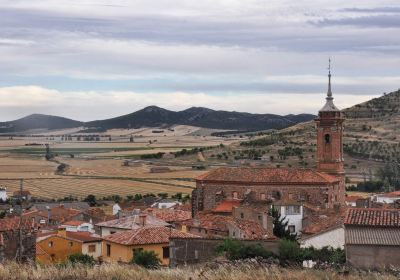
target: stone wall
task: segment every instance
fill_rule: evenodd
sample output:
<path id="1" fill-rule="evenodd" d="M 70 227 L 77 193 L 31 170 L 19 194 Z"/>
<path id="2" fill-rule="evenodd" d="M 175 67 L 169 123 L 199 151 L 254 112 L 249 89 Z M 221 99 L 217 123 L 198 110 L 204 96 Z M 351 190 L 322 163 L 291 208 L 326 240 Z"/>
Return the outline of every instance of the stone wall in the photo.
<path id="1" fill-rule="evenodd" d="M 204 238 L 200 239 L 174 238 L 170 238 L 170 267 L 175 267 L 185 265 L 197 264 L 200 263 L 210 261 L 217 256 L 216 251 L 217 246 L 223 243 L 225 239 L 208 239 Z M 254 244 L 259 243 L 266 249 L 276 254 L 280 253 L 279 252 L 279 241 L 241 241 L 248 244 Z"/>
<path id="2" fill-rule="evenodd" d="M 236 192 L 239 199 L 244 199 L 246 192 L 251 191 L 255 198 L 260 199 L 264 195 L 267 197 L 275 197 L 276 200 L 289 200 L 304 201 L 316 206 L 323 208 L 333 208 L 335 204 L 339 204 L 344 205 L 344 185 L 342 182 L 333 184 L 321 185 L 262 185 L 223 183 L 217 183 L 202 181 L 197 181 L 197 187 L 192 193 L 192 205 L 193 217 L 200 211 L 213 209 L 217 204 L 217 196 L 223 195 L 224 199 L 233 199 L 233 193 Z"/>
<path id="3" fill-rule="evenodd" d="M 391 246 L 369 245 L 345 245 L 346 253 L 346 258 L 348 263 L 354 267 L 366 269 L 381 268 L 392 266 L 400 268 L 400 246 Z"/>
<path id="4" fill-rule="evenodd" d="M 3 246 L 0 246 L 0 262 L 2 262 L 11 260 L 15 260 L 17 252 L 19 241 L 19 231 L 7 231 L 1 233 L 3 241 Z M 23 252 L 22 257 L 22 262 L 35 262 L 36 256 L 36 232 L 23 232 L 22 241 Z"/>

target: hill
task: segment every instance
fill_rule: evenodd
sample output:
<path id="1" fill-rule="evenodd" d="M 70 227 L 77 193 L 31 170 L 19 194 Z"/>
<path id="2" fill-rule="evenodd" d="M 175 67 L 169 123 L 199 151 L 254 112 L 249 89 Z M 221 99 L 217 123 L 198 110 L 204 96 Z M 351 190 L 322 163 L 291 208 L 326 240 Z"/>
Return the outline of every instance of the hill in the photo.
<path id="1" fill-rule="evenodd" d="M 297 123 L 315 118 L 315 116 L 310 114 L 290 115 L 282 116 L 271 114 L 255 114 L 239 112 L 220 111 L 199 107 L 194 107 L 181 111 L 175 112 L 154 106 L 150 106 L 136 112 L 126 115 L 110 119 L 94 121 L 85 123 L 86 127 L 103 129 L 122 128 L 159 127 L 165 127 L 178 124 L 195 126 L 207 128 L 236 130 L 245 131 L 253 131 L 271 129 L 279 129 L 288 127 Z"/>
<path id="2" fill-rule="evenodd" d="M 50 129 L 48 130 L 70 128 L 82 126 L 84 123 L 70 119 L 62 117 L 48 115 L 38 114 L 33 114 L 13 121 L 5 122 L 0 122 L 0 133 L 11 133 L 18 132 L 35 129 Z"/>
<path id="3" fill-rule="evenodd" d="M 400 91 L 396 91 L 343 110 L 346 117 L 345 124 L 344 140 L 345 162 L 346 174 L 353 179 L 363 180 L 374 176 L 378 168 L 383 166 L 387 162 L 395 162 L 400 160 Z M 271 156 L 275 159 L 269 163 L 273 165 L 310 167 L 315 166 L 315 161 L 316 137 L 315 125 L 313 121 L 307 121 L 282 130 L 272 135 L 257 137 L 253 140 L 245 143 L 239 148 L 244 151 L 250 147 L 257 150 L 258 154 L 263 153 Z"/>

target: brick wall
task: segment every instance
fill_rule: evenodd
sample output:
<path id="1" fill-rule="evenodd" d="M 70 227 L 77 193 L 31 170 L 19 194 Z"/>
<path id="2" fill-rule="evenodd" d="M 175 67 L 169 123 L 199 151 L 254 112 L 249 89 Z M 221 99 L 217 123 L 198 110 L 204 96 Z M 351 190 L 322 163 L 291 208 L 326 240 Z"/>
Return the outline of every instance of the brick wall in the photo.
<path id="1" fill-rule="evenodd" d="M 321 185 L 259 185 L 245 184 L 223 183 L 208 182 L 198 180 L 196 189 L 193 192 L 192 209 L 194 217 L 199 211 L 214 209 L 217 204 L 218 199 L 216 193 L 222 193 L 224 199 L 233 199 L 233 193 L 236 192 L 239 199 L 245 198 L 245 194 L 249 189 L 257 199 L 261 199 L 262 194 L 269 196 L 276 196 L 277 192 L 280 196 L 275 199 L 301 200 L 322 208 L 333 208 L 335 204 L 339 204 L 344 205 L 345 194 L 344 187 L 344 180 L 341 180 L 340 183 Z"/>

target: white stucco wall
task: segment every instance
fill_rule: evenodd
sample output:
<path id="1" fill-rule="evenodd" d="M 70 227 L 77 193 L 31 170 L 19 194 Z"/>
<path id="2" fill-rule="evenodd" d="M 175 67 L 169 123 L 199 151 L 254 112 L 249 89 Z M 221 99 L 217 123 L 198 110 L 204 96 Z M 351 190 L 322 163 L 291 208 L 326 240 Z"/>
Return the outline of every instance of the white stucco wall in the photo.
<path id="1" fill-rule="evenodd" d="M 390 204 L 394 203 L 394 201 L 400 199 L 400 197 L 390 197 L 377 195 L 376 197 L 376 201 L 379 203 L 383 203 Z"/>
<path id="2" fill-rule="evenodd" d="M 125 229 L 109 228 L 105 227 L 101 227 L 101 237 L 104 237 L 109 235 L 113 233 L 110 232 L 116 233 L 119 232 L 126 231 Z"/>
<path id="3" fill-rule="evenodd" d="M 101 242 L 97 242 L 83 243 L 82 248 L 82 254 L 86 254 L 91 256 L 96 259 L 102 255 L 102 242 L 100 241 Z M 89 252 L 89 245 L 95 245 L 96 247 L 96 251 L 94 252 Z"/>
<path id="4" fill-rule="evenodd" d="M 288 221 L 288 228 L 290 225 L 294 225 L 295 227 L 295 232 L 299 235 L 302 229 L 303 211 L 303 206 L 300 206 L 300 214 L 290 215 L 286 213 L 286 209 L 285 206 L 281 206 L 280 209 L 281 217 L 285 217 L 286 218 L 285 221 Z"/>
<path id="5" fill-rule="evenodd" d="M 6 201 L 8 197 L 5 189 L 1 189 L 3 190 L 0 190 L 0 200 L 2 201 Z"/>
<path id="6" fill-rule="evenodd" d="M 343 227 L 340 227 L 333 229 L 320 234 L 317 234 L 308 238 L 304 240 L 300 240 L 300 245 L 302 248 L 311 247 L 311 246 L 315 248 L 319 249 L 325 246 L 329 246 L 335 248 L 344 248 L 344 242 L 345 244 L 344 237 L 344 229 Z"/>

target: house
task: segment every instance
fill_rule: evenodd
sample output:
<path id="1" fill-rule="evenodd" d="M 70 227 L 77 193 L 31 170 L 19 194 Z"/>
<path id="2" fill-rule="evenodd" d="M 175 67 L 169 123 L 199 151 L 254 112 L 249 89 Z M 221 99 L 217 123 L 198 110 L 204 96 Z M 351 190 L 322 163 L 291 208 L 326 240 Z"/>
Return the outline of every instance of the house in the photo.
<path id="1" fill-rule="evenodd" d="M 74 220 L 69 221 L 65 222 L 59 227 L 64 228 L 68 232 L 87 232 L 94 233 L 94 227 L 92 223 L 90 223 L 82 221 Z"/>
<path id="2" fill-rule="evenodd" d="M 108 235 L 129 230 L 136 229 L 146 226 L 151 226 L 166 227 L 171 226 L 162 220 L 157 218 L 153 216 L 138 212 L 130 216 L 118 219 L 116 219 L 96 224 L 98 231 L 102 237 L 108 236 Z"/>
<path id="3" fill-rule="evenodd" d="M 122 209 L 118 203 L 115 203 L 112 207 L 112 215 L 114 215 L 114 216 L 118 214 L 119 214 L 119 213 Z"/>
<path id="4" fill-rule="evenodd" d="M 169 248 L 169 238 L 195 238 L 198 236 L 191 234 L 182 232 L 171 228 L 161 227 L 142 227 L 135 229 L 109 235 L 103 238 L 103 260 L 107 262 L 121 262 L 128 263 L 133 259 L 135 252 L 144 251 L 142 250 L 155 252 L 160 260 L 162 265 L 169 266 L 169 257 L 170 253 Z"/>
<path id="5" fill-rule="evenodd" d="M 17 190 L 19 191 L 14 191 L 13 193 L 13 197 L 14 199 L 19 200 L 21 199 L 26 201 L 30 200 L 32 196 L 29 190 Z"/>
<path id="6" fill-rule="evenodd" d="M 309 203 L 315 206 L 332 209 L 336 206 L 345 206 L 345 186 L 343 144 L 343 132 L 344 114 L 334 105 L 331 87 L 331 76 L 329 72 L 329 79 L 326 103 L 318 112 L 318 117 L 315 121 L 317 134 L 317 139 L 316 169 L 257 167 L 224 167 L 216 168 L 196 178 L 196 187 L 192 193 L 192 216 L 196 217 L 200 212 L 215 209 L 219 203 L 225 200 L 245 199 L 246 195 L 250 193 L 259 200 L 273 201 L 282 200 L 292 200 L 304 203 Z"/>
<path id="7" fill-rule="evenodd" d="M 400 191 L 394 191 L 396 192 L 385 193 L 374 195 L 372 198 L 373 201 L 379 203 L 389 204 L 393 204 L 396 202 L 394 201 L 400 200 Z"/>
<path id="8" fill-rule="evenodd" d="M 301 202 L 286 200 L 279 200 L 273 203 L 273 207 L 278 210 L 281 216 L 281 218 L 285 218 L 285 222 L 288 222 L 287 229 L 293 234 L 300 234 L 303 227 L 303 206 Z"/>
<path id="9" fill-rule="evenodd" d="M 52 208 L 49 207 L 45 210 L 33 210 L 24 212 L 24 217 L 33 219 L 39 224 L 40 228 L 52 227 L 56 227 L 67 221 L 72 220 L 82 212 L 72 208 L 65 208 L 64 205 L 60 205 Z"/>
<path id="10" fill-rule="evenodd" d="M 400 267 L 400 209 L 350 208 L 347 213 L 344 224 L 345 228 L 345 245 L 346 257 L 348 264 L 358 268 L 368 269 L 383 268 L 391 266 Z"/>
<path id="11" fill-rule="evenodd" d="M 337 210 L 320 210 L 306 216 L 303 220 L 303 228 L 301 233 L 301 237 L 299 240 L 300 246 L 304 248 L 309 247 L 319 248 L 325 247 L 340 248 L 344 248 L 344 227 L 343 225 L 346 213 L 346 208 L 341 208 Z"/>
<path id="12" fill-rule="evenodd" d="M 243 203 L 238 207 L 234 207 L 232 213 L 232 217 L 239 219 L 245 220 L 254 221 L 260 224 L 264 229 L 271 230 L 273 227 L 273 219 L 271 215 L 270 217 L 270 212 L 271 204 L 265 201 L 254 201 L 248 202 Z"/>
<path id="13" fill-rule="evenodd" d="M 345 201 L 346 205 L 350 207 L 357 207 L 357 201 L 364 200 L 364 198 L 360 196 L 346 196 Z"/>
<path id="14" fill-rule="evenodd" d="M 182 204 L 180 201 L 173 199 L 166 198 L 158 201 L 151 205 L 152 208 L 160 208 L 158 209 L 172 208 Z"/>
<path id="15" fill-rule="evenodd" d="M 8 190 L 4 187 L 1 187 L 0 185 L 0 202 L 4 202 L 7 201 L 8 198 L 6 190 Z"/>
<path id="16" fill-rule="evenodd" d="M 37 262 L 45 264 L 65 262 L 71 254 L 85 254 L 93 256 L 95 258 L 99 258 L 102 253 L 102 248 L 101 244 L 102 240 L 99 236 L 92 235 L 87 232 L 68 232 L 64 229 L 60 229 L 58 232 L 45 235 L 38 238 L 36 243 L 39 250 L 39 253 L 36 258 Z"/>

